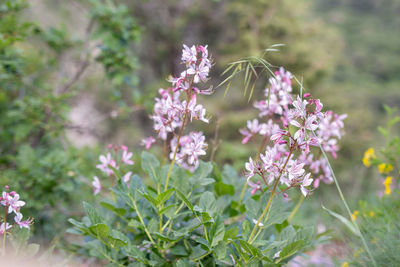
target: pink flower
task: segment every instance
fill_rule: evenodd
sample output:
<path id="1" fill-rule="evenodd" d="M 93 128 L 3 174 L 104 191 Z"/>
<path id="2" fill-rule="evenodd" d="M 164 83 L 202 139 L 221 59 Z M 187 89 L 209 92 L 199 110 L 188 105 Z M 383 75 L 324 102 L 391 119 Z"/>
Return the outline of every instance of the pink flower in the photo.
<path id="1" fill-rule="evenodd" d="M 304 99 L 297 95 L 292 94 L 291 80 L 293 76 L 281 67 L 269 80 L 269 84 L 265 90 L 266 99 L 258 101 L 253 106 L 260 110 L 259 117 L 267 116 L 268 124 L 260 124 L 256 119 L 247 122 L 247 128 L 239 130 L 244 136 L 242 143 L 246 143 L 258 133 L 264 136 L 270 136 L 270 140 L 274 142 L 274 147 L 267 146 L 265 154 L 259 155 L 262 163 L 262 167 L 250 160 L 245 165 L 248 179 L 257 174 L 262 175 L 268 184 L 280 176 L 280 182 L 290 187 L 299 187 L 303 195 L 307 195 L 309 191 L 308 187 L 314 182 L 314 187 L 318 187 L 320 181 L 332 182 L 330 170 L 325 160 L 320 153 L 314 155 L 311 148 L 321 145 L 326 152 L 330 152 L 335 159 L 337 157 L 338 141 L 343 133 L 343 121 L 347 115 L 337 115 L 330 111 L 322 112 L 323 105 L 319 99 L 315 99 L 308 93 L 303 94 Z M 289 124 L 297 127 L 293 134 L 289 130 Z M 252 188 L 256 188 L 254 182 Z M 311 179 L 311 175 L 316 179 Z"/>
<path id="2" fill-rule="evenodd" d="M 191 132 L 189 135 L 181 137 L 179 143 L 178 150 L 176 156 L 176 162 L 179 163 L 183 167 L 191 171 L 193 171 L 198 167 L 199 163 L 199 156 L 206 154 L 205 149 L 207 148 L 207 144 L 205 142 L 205 138 L 202 132 Z M 173 138 L 171 141 L 171 148 L 175 148 L 177 144 L 177 139 Z M 170 158 L 172 159 L 174 155 L 174 151 L 171 151 Z"/>
<path id="3" fill-rule="evenodd" d="M 128 183 L 131 177 L 132 173 L 133 172 L 129 172 L 125 174 L 122 179 L 125 183 Z"/>
<path id="4" fill-rule="evenodd" d="M 118 167 L 116 164 L 115 160 L 113 159 L 112 158 L 110 153 L 107 153 L 106 156 L 102 155 L 99 156 L 99 161 L 100 159 L 101 164 L 96 165 L 96 169 L 97 168 L 104 172 L 109 176 L 110 176 L 113 174 L 113 170 L 109 168 L 109 166 L 114 167 L 112 168 L 118 169 Z"/>
<path id="5" fill-rule="evenodd" d="M 296 159 L 295 161 L 292 162 L 291 166 L 287 169 L 289 181 L 297 179 L 299 177 L 304 174 L 305 170 L 303 169 L 304 165 L 304 163 L 298 163 Z"/>
<path id="6" fill-rule="evenodd" d="M 277 143 L 284 137 L 282 136 L 286 136 L 290 133 L 288 131 L 280 129 L 278 129 L 275 133 L 274 132 L 270 138 L 272 142 L 273 140 L 276 144 Z"/>
<path id="7" fill-rule="evenodd" d="M 102 187 L 100 182 L 97 176 L 94 176 L 94 181 L 93 179 L 92 185 L 94 189 L 93 191 L 94 195 L 96 195 L 100 192 Z"/>
<path id="8" fill-rule="evenodd" d="M 122 162 L 128 165 L 133 165 L 134 163 L 135 162 L 131 160 L 132 154 L 133 156 L 132 152 L 128 152 L 128 150 L 124 150 L 122 156 Z"/>
<path id="9" fill-rule="evenodd" d="M 262 192 L 261 182 L 259 181 L 256 182 L 258 183 L 254 183 L 250 181 L 247 182 L 250 187 L 252 188 L 251 193 L 251 195 L 253 195 L 258 191 L 260 191 L 262 194 L 263 190 Z"/>
<path id="10" fill-rule="evenodd" d="M 188 66 L 196 62 L 197 60 L 197 53 L 196 48 L 194 45 L 191 47 L 190 48 L 184 44 L 183 47 L 182 54 L 182 58 L 181 58 L 184 63 Z"/>
<path id="11" fill-rule="evenodd" d="M 250 161 L 245 164 L 245 167 L 248 172 L 246 173 L 247 181 L 249 181 L 249 179 L 259 172 L 260 167 L 259 167 L 258 163 L 253 161 L 251 157 L 250 156 L 249 160 Z"/>
<path id="12" fill-rule="evenodd" d="M 145 146 L 146 150 L 149 150 L 151 148 L 152 144 L 156 142 L 155 138 L 152 136 L 145 138 L 141 141 L 141 145 Z"/>
<path id="13" fill-rule="evenodd" d="M 3 235 L 6 231 L 12 227 L 10 224 L 6 223 L 3 222 L 0 226 L 0 235 Z"/>
<path id="14" fill-rule="evenodd" d="M 313 180 L 314 179 L 310 178 L 311 173 L 307 173 L 309 174 L 305 175 L 300 185 L 300 187 L 301 191 L 304 196 L 307 196 L 309 192 L 308 189 L 304 188 L 311 185 Z"/>
<path id="15" fill-rule="evenodd" d="M 267 132 L 268 131 L 267 126 L 265 123 L 259 124 L 258 120 L 256 119 L 252 120 L 254 121 L 247 121 L 247 129 L 245 128 L 240 130 L 240 133 L 245 136 L 242 141 L 242 144 L 246 144 L 249 140 L 252 137 L 256 134 L 258 133 L 262 135 L 265 135 Z"/>
<path id="16" fill-rule="evenodd" d="M 188 117 L 190 121 L 199 120 L 208 123 L 209 121 L 206 117 L 206 111 L 202 104 L 197 104 L 197 94 L 210 94 L 212 91 L 212 87 L 202 90 L 192 85 L 207 81 L 211 66 L 211 62 L 208 56 L 207 46 L 191 46 L 183 45 L 182 55 L 181 59 L 187 68 L 180 73 L 179 77 L 170 76 L 168 81 L 172 83 L 172 88 L 166 90 L 162 89 L 159 90 L 160 98 L 155 98 L 154 111 L 152 117 L 154 130 L 158 133 L 158 138 L 166 141 L 170 133 L 175 137 L 171 139 L 170 146 L 171 149 L 170 154 L 171 159 L 175 157 L 176 162 L 185 168 L 191 171 L 195 170 L 199 164 L 199 157 L 206 154 L 205 150 L 208 146 L 205 142 L 205 138 L 202 133 L 192 132 L 185 136 L 181 136 L 178 145 L 177 140 L 178 134 L 184 122 Z M 151 137 L 143 140 L 142 143 L 148 149 L 155 140 Z M 181 94 L 186 94 L 186 97 L 182 97 Z M 177 154 L 174 153 L 177 147 Z"/>
<path id="17" fill-rule="evenodd" d="M 25 205 L 25 202 L 20 200 L 19 199 L 19 194 L 15 194 L 14 197 L 9 198 L 8 207 L 8 213 L 14 212 L 15 214 L 19 213 L 20 208 Z"/>
<path id="18" fill-rule="evenodd" d="M 32 223 L 32 219 L 30 219 L 23 221 L 22 220 L 23 215 L 21 213 L 17 213 L 15 217 L 14 218 L 15 221 L 20 228 L 25 228 L 29 229 L 29 227 Z"/>

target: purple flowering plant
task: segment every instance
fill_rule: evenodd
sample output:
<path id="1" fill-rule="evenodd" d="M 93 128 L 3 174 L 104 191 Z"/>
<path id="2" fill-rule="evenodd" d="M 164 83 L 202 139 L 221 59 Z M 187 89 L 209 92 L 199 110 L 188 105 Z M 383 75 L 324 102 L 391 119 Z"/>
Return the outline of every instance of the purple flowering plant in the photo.
<path id="1" fill-rule="evenodd" d="M 320 241 L 321 235 L 316 236 L 313 227 L 305 227 L 292 224 L 291 220 L 305 197 L 309 196 L 322 183 L 332 183 L 335 179 L 325 151 L 335 158 L 339 149 L 338 142 L 343 134 L 343 121 L 347 116 L 324 110 L 321 101 L 306 93 L 295 94 L 291 84 L 295 77 L 283 68 L 271 73 L 265 93 L 265 99 L 256 101 L 253 106 L 259 110 L 259 118 L 247 121 L 247 128 L 239 130 L 243 137 L 242 143 L 260 142 L 259 152 L 245 164 L 245 177 L 241 176 L 228 164 L 221 168 L 215 163 L 201 161 L 207 150 L 206 137 L 199 131 L 187 132 L 187 125 L 196 119 L 207 124 L 210 120 L 203 105 L 198 103 L 197 95 L 210 95 L 213 91 L 211 86 L 205 86 L 212 63 L 206 46 L 197 45 L 189 46 L 183 45 L 181 61 L 186 68 L 177 76 L 171 76 L 168 80 L 171 84 L 171 88 L 159 89 L 151 118 L 155 134 L 142 140 L 141 144 L 148 150 L 157 142 L 163 149 L 162 156 L 171 162 L 162 166 L 158 157 L 146 151 L 142 152 L 141 163 L 142 175 L 148 176 L 151 182 L 128 170 L 134 162 L 128 147 L 109 145 L 109 152 L 100 156 L 97 167 L 104 177 L 113 179 L 113 186 L 107 191 L 102 189 L 102 178 L 95 176 L 93 182 L 94 193 L 101 196 L 99 208 L 84 202 L 86 216 L 80 221 L 69 219 L 74 226 L 69 231 L 86 237 L 84 245 L 78 246 L 76 251 L 115 266 L 281 266 Z M 246 89 L 251 86 L 250 96 L 254 88 L 250 83 L 251 73 L 256 74 L 254 65 L 232 63 L 224 73 L 233 70 L 232 74 L 221 84 L 230 83 L 235 74 L 244 69 Z M 291 188 L 299 188 L 300 201 L 293 210 L 287 194 Z M 263 70 L 270 70 L 269 65 Z"/>

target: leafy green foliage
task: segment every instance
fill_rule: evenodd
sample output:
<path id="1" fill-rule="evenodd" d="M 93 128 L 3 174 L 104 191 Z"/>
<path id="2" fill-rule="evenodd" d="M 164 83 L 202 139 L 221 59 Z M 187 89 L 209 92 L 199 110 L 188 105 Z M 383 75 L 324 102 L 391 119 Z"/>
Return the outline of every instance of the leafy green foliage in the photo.
<path id="1" fill-rule="evenodd" d="M 65 229 L 66 219 L 77 211 L 77 206 L 89 192 L 89 188 L 83 184 L 82 174 L 89 169 L 86 165 L 85 160 L 79 161 L 77 155 L 86 155 L 90 158 L 89 152 L 71 147 L 65 137 L 65 131 L 70 125 L 68 118 L 69 102 L 75 95 L 78 83 L 88 66 L 93 63 L 91 51 L 87 51 L 88 42 L 96 41 L 102 52 L 96 58 L 104 67 L 107 75 L 114 83 L 119 85 L 128 80 L 127 76 L 133 77 L 135 58 L 127 49 L 138 38 L 139 30 L 124 6 L 115 7 L 112 1 L 102 2 L 93 0 L 91 8 L 90 21 L 83 39 L 73 39 L 65 27 L 43 29 L 39 25 L 21 20 L 21 12 L 29 5 L 23 0 L 8 0 L 0 2 L 0 82 L 1 86 L 0 99 L 0 179 L 2 186 L 8 184 L 21 194 L 24 199 L 28 193 L 30 200 L 27 204 L 28 215 L 35 218 L 35 234 L 48 240 L 58 232 Z M 63 58 L 67 52 L 74 56 L 79 51 L 81 60 L 70 77 L 65 78 L 63 72 Z"/>
<path id="2" fill-rule="evenodd" d="M 370 201 L 361 201 L 360 203 L 359 216 L 357 216 L 357 220 L 360 226 L 361 230 L 367 238 L 368 245 L 378 266 L 396 266 L 400 260 L 400 256 L 398 252 L 400 248 L 400 217 L 398 212 L 396 212 L 400 207 L 400 195 L 398 189 L 388 196 Z M 353 246 L 353 254 L 350 258 L 350 262 L 351 266 L 372 266 L 371 262 L 359 243 L 354 241 Z"/>
<path id="3" fill-rule="evenodd" d="M 289 205 L 280 197 L 274 198 L 269 215 L 264 218 L 263 225 L 252 242 L 248 241 L 250 232 L 254 225 L 253 219 L 261 214 L 267 202 L 269 195 L 253 196 L 248 192 L 241 196 L 241 192 L 245 182 L 244 177 L 239 177 L 234 169 L 226 164 L 221 172 L 217 166 L 210 163 L 201 162 L 197 170 L 193 174 L 176 166 L 172 167 L 171 181 L 172 187 L 162 192 L 165 184 L 164 178 L 169 165 L 161 166 L 157 158 L 148 152 L 142 152 L 142 170 L 153 182 L 146 185 L 138 175 L 134 175 L 129 185 L 120 180 L 116 186 L 111 189 L 112 198 L 95 206 L 84 202 L 85 216 L 81 222 L 69 219 L 74 226 L 69 232 L 85 236 L 85 245 L 76 248 L 76 252 L 97 258 L 119 266 L 142 264 L 150 266 L 193 266 L 197 264 L 223 266 L 273 265 L 280 266 L 286 263 L 317 241 L 314 237 L 313 227 L 294 226 L 287 222 Z M 280 256 L 275 255 L 280 251 Z"/>

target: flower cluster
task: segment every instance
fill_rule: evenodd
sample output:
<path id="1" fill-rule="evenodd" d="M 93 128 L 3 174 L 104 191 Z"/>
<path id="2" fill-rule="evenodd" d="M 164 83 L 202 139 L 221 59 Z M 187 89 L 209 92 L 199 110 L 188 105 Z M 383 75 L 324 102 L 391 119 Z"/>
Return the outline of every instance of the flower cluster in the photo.
<path id="1" fill-rule="evenodd" d="M 111 151 L 104 155 L 99 156 L 100 163 L 96 167 L 108 176 L 111 177 L 115 175 L 114 170 L 120 170 L 121 165 L 132 165 L 135 163 L 132 159 L 133 153 L 129 151 L 128 147 L 123 145 L 117 146 L 110 144 L 109 143 L 108 148 Z M 99 178 L 95 175 L 92 184 L 95 195 L 99 193 L 102 187 Z M 126 183 L 128 183 L 133 172 L 127 172 L 121 179 Z"/>
<path id="2" fill-rule="evenodd" d="M 183 136 L 183 130 L 187 123 L 195 120 L 199 120 L 208 123 L 206 116 L 206 110 L 201 104 L 197 104 L 197 95 L 202 94 L 211 94 L 211 88 L 204 90 L 198 89 L 197 84 L 208 81 L 208 76 L 211 66 L 211 60 L 209 59 L 207 47 L 199 45 L 190 47 L 183 45 L 182 57 L 181 59 L 186 68 L 178 77 L 170 77 L 171 88 L 165 89 L 159 89 L 160 98 L 155 98 L 154 112 L 152 116 L 154 130 L 158 133 L 157 137 L 166 143 L 170 143 L 170 159 L 175 160 L 183 167 L 192 171 L 196 169 L 199 163 L 198 157 L 206 154 L 205 150 L 207 146 L 204 135 L 200 132 L 192 132 L 187 135 Z M 155 141 L 154 137 L 149 137 L 141 141 L 148 150 Z"/>
<path id="3" fill-rule="evenodd" d="M 338 115 L 330 111 L 322 112 L 323 105 L 319 99 L 315 99 L 308 93 L 301 96 L 292 94 L 292 74 L 281 67 L 269 81 L 269 86 L 265 90 L 265 95 L 267 99 L 255 102 L 254 107 L 259 110 L 259 116 L 263 123 L 256 119 L 247 122 L 247 128 L 241 129 L 240 133 L 244 136 L 242 143 L 246 143 L 258 135 L 264 137 L 265 153 L 256 156 L 259 160 L 253 161 L 251 157 L 246 166 L 248 183 L 252 189 L 252 194 L 256 193 L 258 187 L 249 179 L 256 175 L 260 176 L 268 187 L 273 183 L 280 183 L 287 187 L 284 191 L 293 187 L 299 187 L 305 197 L 310 191 L 309 186 L 318 187 L 321 180 L 327 183 L 332 182 L 331 172 L 326 161 L 320 154 L 313 154 L 310 148 L 320 145 L 336 159 L 338 148 L 337 142 L 343 135 L 344 120 L 347 115 Z"/>
<path id="4" fill-rule="evenodd" d="M 17 225 L 21 228 L 28 228 L 33 223 L 33 219 L 22 220 L 23 216 L 20 211 L 21 207 L 25 205 L 24 201 L 20 200 L 20 196 L 15 191 L 9 192 L 9 187 L 5 186 L 6 191 L 3 191 L 0 199 L 0 203 L 5 209 L 5 214 L 14 214 L 14 224 L 8 224 L 6 216 L 0 226 L 0 235 L 5 234 L 9 229 L 13 227 L 13 225 Z"/>
<path id="5" fill-rule="evenodd" d="M 395 188 L 400 188 L 400 184 L 394 179 L 392 175 L 395 175 L 393 164 L 385 162 L 382 157 L 377 157 L 373 147 L 367 149 L 364 153 L 363 159 L 362 160 L 364 165 L 368 168 L 372 166 L 376 166 L 379 172 L 382 176 L 380 180 L 384 187 L 384 189 L 378 192 L 378 196 L 381 197 L 384 195 L 390 195 Z"/>

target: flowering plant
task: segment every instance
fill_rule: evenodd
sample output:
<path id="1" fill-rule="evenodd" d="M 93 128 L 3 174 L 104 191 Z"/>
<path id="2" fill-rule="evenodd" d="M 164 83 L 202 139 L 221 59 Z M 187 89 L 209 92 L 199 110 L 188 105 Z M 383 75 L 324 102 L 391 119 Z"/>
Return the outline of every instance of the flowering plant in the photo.
<path id="1" fill-rule="evenodd" d="M 398 253 L 400 246 L 400 226 L 399 222 L 400 218 L 399 213 L 392 211 L 396 211 L 400 208 L 399 175 L 398 163 L 400 156 L 400 139 L 398 135 L 393 133 L 397 132 L 400 120 L 400 116 L 397 115 L 397 109 L 384 106 L 388 117 L 386 125 L 377 128 L 386 140 L 386 144 L 382 147 L 376 150 L 371 147 L 365 151 L 362 161 L 367 168 L 372 168 L 377 169 L 379 173 L 379 185 L 376 197 L 360 201 L 358 209 L 353 212 L 352 220 L 357 222 L 360 226 L 360 230 L 365 236 L 374 258 L 377 264 L 375 265 L 371 262 L 369 257 L 364 249 L 357 240 L 351 239 L 352 243 L 352 254 L 348 255 L 348 261 L 352 266 L 396 266 L 400 260 L 400 254 Z"/>
<path id="2" fill-rule="evenodd" d="M 22 241 L 26 241 L 27 237 L 29 237 L 29 231 L 23 231 L 23 233 L 18 233 L 22 229 L 29 230 L 30 226 L 33 222 L 33 218 L 29 218 L 23 221 L 23 214 L 21 213 L 21 209 L 26 203 L 20 199 L 20 195 L 14 191 L 9 192 L 9 186 L 6 185 L 5 188 L 0 197 L 0 206 L 2 206 L 4 210 L 3 215 L 0 226 L 0 237 L 2 240 L 2 246 L 1 255 L 4 256 L 8 255 L 7 248 L 7 239 L 10 240 L 16 253 L 18 253 L 21 247 L 26 244 L 21 244 L 21 236 L 25 236 Z M 39 247 L 35 244 L 31 244 L 26 247 L 28 251 L 22 252 L 25 254 L 31 255 L 36 253 Z"/>
<path id="3" fill-rule="evenodd" d="M 169 158 L 171 163 L 163 166 L 155 156 L 145 151 L 141 157 L 141 169 L 152 181 L 146 183 L 139 175 L 128 172 L 127 168 L 134 163 L 131 159 L 132 155 L 126 147 L 108 146 L 116 152 L 100 156 L 101 163 L 96 167 L 107 176 L 114 178 L 115 184 L 110 190 L 111 200 L 101 200 L 99 209 L 85 202 L 84 207 L 87 215 L 81 222 L 69 219 L 74 226 L 70 232 L 88 237 L 79 251 L 116 266 L 207 266 L 211 265 L 226 266 L 281 266 L 306 249 L 318 242 L 313 227 L 304 227 L 292 224 L 291 220 L 299 206 L 292 211 L 286 193 L 291 188 L 300 188 L 303 197 L 308 196 L 320 181 L 330 182 L 332 178 L 325 161 L 312 151 L 312 147 L 321 146 L 335 157 L 338 149 L 337 140 L 341 137 L 344 117 L 330 112 L 322 112 L 322 103 L 308 94 L 295 96 L 292 92 L 290 73 L 281 68 L 269 81 L 270 85 L 266 90 L 267 99 L 255 103 L 261 118 L 266 117 L 266 123 L 260 123 L 257 119 L 248 122 L 248 128 L 240 131 L 244 135 L 243 144 L 260 134 L 263 138 L 258 155 L 245 164 L 247 181 L 228 165 L 220 169 L 217 164 L 201 161 L 199 157 L 205 155 L 207 147 L 203 133 L 194 131 L 184 135 L 186 125 L 194 119 L 208 123 L 204 107 L 197 103 L 197 95 L 213 93 L 211 89 L 201 89 L 197 86 L 206 81 L 211 65 L 206 46 L 183 46 L 182 61 L 186 68 L 179 76 L 169 78 L 172 88 L 159 90 L 160 97 L 155 99 L 154 113 L 151 117 L 157 136 L 164 148 L 164 157 Z M 157 139 L 149 136 L 141 142 L 148 150 Z M 100 178 L 95 177 L 93 183 L 95 195 L 101 192 Z M 248 184 L 252 189 L 246 190 Z"/>
<path id="4" fill-rule="evenodd" d="M 385 195 L 390 195 L 394 189 L 399 188 L 400 184 L 398 179 L 400 174 L 398 162 L 400 157 L 400 140 L 399 136 L 392 136 L 393 129 L 397 127 L 400 120 L 400 116 L 396 115 L 397 109 L 384 106 L 385 109 L 388 115 L 388 119 L 386 127 L 378 127 L 379 132 L 381 133 L 386 140 L 386 145 L 378 150 L 378 156 L 376 156 L 375 150 L 371 147 L 364 152 L 364 155 L 362 160 L 364 165 L 368 168 L 372 166 L 376 167 L 382 176 L 380 183 L 381 182 L 384 187 L 379 193 L 380 196 Z"/>

